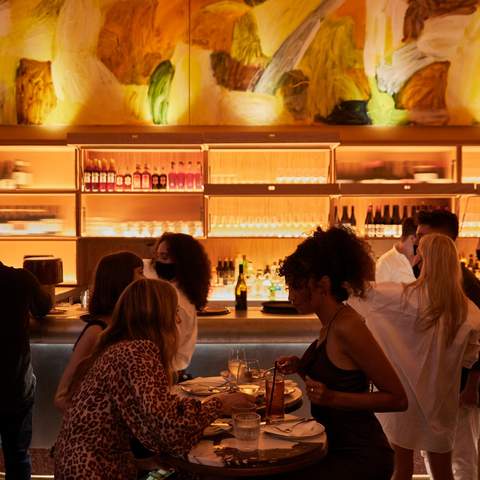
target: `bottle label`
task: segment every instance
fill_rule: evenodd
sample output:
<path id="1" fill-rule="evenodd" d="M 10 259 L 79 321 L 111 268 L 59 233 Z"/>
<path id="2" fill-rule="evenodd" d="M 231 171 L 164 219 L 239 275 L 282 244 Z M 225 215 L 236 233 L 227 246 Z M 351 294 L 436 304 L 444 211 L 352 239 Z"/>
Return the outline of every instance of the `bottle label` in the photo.
<path id="1" fill-rule="evenodd" d="M 85 171 L 83 177 L 85 190 L 90 190 L 91 186 L 92 178 L 91 172 L 89 171 Z"/>
<path id="2" fill-rule="evenodd" d="M 113 172 L 109 172 L 107 175 L 107 182 L 113 184 L 115 183 L 115 173 Z"/>
<path id="3" fill-rule="evenodd" d="M 141 176 L 139 175 L 134 175 L 133 178 L 133 188 L 136 189 L 141 189 Z"/>
<path id="4" fill-rule="evenodd" d="M 124 178 L 124 186 L 126 190 L 130 190 L 132 185 L 132 180 L 130 175 L 126 175 Z"/>

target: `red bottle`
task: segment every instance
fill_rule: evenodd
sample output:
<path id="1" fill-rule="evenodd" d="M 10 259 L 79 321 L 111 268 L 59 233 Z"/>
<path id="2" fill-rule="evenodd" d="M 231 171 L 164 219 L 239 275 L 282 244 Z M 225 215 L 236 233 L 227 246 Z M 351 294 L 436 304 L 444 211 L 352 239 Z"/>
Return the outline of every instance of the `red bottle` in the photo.
<path id="1" fill-rule="evenodd" d="M 178 190 L 184 190 L 185 188 L 185 178 L 184 163 L 180 161 L 176 179 L 177 187 Z"/>
<path id="2" fill-rule="evenodd" d="M 128 166 L 124 176 L 124 183 L 123 181 L 124 187 L 124 191 L 131 191 L 132 189 L 132 175 L 131 175 L 129 167 Z"/>
<path id="3" fill-rule="evenodd" d="M 100 162 L 98 159 L 94 159 L 93 162 L 91 178 L 91 191 L 94 192 L 98 192 L 99 190 L 99 178 L 101 166 L 100 168 Z"/>
<path id="4" fill-rule="evenodd" d="M 115 191 L 121 192 L 124 191 L 124 176 L 119 170 L 117 174 L 116 173 L 115 186 Z"/>
<path id="5" fill-rule="evenodd" d="M 107 192 L 111 192 L 115 191 L 116 181 L 116 171 L 115 160 L 111 159 L 109 164 L 109 168 L 107 172 Z"/>
<path id="6" fill-rule="evenodd" d="M 87 158 L 85 161 L 84 165 L 83 180 L 84 191 L 89 192 L 91 191 L 92 187 L 92 164 L 91 160 Z"/>
<path id="7" fill-rule="evenodd" d="M 108 167 L 106 159 L 102 159 L 101 164 L 101 166 L 99 174 L 99 192 L 103 192 L 107 191 L 107 177 Z"/>
<path id="8" fill-rule="evenodd" d="M 141 181 L 141 189 L 144 190 L 151 190 L 152 188 L 152 180 L 151 175 L 148 169 L 148 165 L 146 163 L 144 166 L 144 170 L 142 174 Z"/>
<path id="9" fill-rule="evenodd" d="M 171 169 L 168 175 L 168 189 L 171 190 L 176 190 L 177 188 L 177 175 L 175 169 L 175 162 L 171 162 Z"/>
<path id="10" fill-rule="evenodd" d="M 132 180 L 132 189 L 135 190 L 141 190 L 142 186 L 142 174 L 140 170 L 140 165 L 138 164 L 137 163 L 135 172 L 133 173 Z"/>

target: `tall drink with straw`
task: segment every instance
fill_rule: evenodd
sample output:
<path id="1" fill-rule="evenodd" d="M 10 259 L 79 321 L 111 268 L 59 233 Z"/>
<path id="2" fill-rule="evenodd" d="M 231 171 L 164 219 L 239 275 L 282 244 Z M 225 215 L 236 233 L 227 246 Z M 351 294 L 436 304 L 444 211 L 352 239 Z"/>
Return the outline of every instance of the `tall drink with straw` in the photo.
<path id="1" fill-rule="evenodd" d="M 278 371 L 276 362 L 273 370 L 267 371 L 265 375 L 266 399 L 266 419 L 267 423 L 272 423 L 278 420 L 282 420 L 284 417 L 284 376 Z"/>

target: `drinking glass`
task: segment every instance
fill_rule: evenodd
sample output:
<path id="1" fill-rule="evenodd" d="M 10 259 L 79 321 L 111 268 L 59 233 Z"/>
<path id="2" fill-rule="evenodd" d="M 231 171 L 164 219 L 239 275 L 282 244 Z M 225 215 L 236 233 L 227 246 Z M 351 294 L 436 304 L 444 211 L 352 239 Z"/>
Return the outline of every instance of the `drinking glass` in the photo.
<path id="1" fill-rule="evenodd" d="M 254 359 L 245 361 L 245 368 L 242 376 L 238 381 L 242 383 L 254 383 L 258 382 L 261 378 L 261 372 L 258 360 Z"/>
<path id="2" fill-rule="evenodd" d="M 258 449 L 258 444 L 260 432 L 260 415 L 253 413 L 238 413 L 233 415 L 234 435 L 236 439 L 237 449 L 241 451 L 254 451 Z"/>
<path id="3" fill-rule="evenodd" d="M 246 360 L 245 353 L 244 349 L 240 348 L 233 348 L 230 352 L 228 363 L 228 369 L 232 378 L 234 382 L 238 382 L 238 378 L 242 376 L 245 369 Z"/>
<path id="4" fill-rule="evenodd" d="M 284 377 L 279 371 L 270 370 L 265 373 L 265 382 L 266 418 L 267 423 L 271 423 L 277 420 L 280 420 L 284 418 L 284 390 L 285 388 Z"/>

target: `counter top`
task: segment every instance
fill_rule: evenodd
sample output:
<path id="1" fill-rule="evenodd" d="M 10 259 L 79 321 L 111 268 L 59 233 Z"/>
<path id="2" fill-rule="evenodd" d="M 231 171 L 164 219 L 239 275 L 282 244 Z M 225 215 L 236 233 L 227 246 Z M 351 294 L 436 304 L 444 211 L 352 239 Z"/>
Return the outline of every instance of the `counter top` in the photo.
<path id="1" fill-rule="evenodd" d="M 220 316 L 204 316 L 198 317 L 198 344 L 220 343 L 309 343 L 319 336 L 320 324 L 318 318 L 313 315 L 304 315 L 266 314 L 262 312 L 260 307 L 250 307 L 247 312 L 236 312 L 232 309 L 228 314 Z M 84 321 L 79 317 L 87 312 L 77 304 L 75 305 L 61 305 L 56 308 L 65 312 L 58 314 L 50 314 L 42 320 L 34 322 L 31 327 L 31 343 L 64 344 L 73 344 L 85 325 Z"/>

